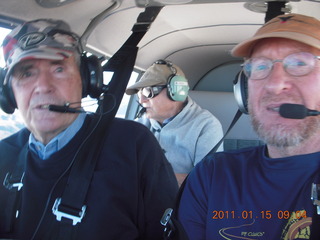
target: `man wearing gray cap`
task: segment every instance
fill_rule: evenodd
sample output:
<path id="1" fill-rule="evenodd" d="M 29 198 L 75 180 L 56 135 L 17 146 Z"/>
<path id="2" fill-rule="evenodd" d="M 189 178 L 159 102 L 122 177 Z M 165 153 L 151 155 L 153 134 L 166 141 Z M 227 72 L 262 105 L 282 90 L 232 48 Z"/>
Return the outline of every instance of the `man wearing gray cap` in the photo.
<path id="1" fill-rule="evenodd" d="M 4 56 L 6 61 L 5 75 L 1 80 L 0 106 L 5 112 L 11 113 L 18 108 L 25 122 L 26 128 L 0 142 L 0 189 L 0 239 L 53 239 L 100 240 L 111 239 L 115 240 L 142 239 L 162 239 L 162 228 L 159 221 L 165 209 L 172 206 L 178 189 L 178 185 L 171 166 L 166 159 L 159 144 L 149 130 L 137 123 L 121 119 L 112 119 L 104 137 L 88 145 L 88 140 L 95 130 L 99 114 L 87 114 L 81 107 L 81 97 L 96 95 L 94 89 L 98 84 L 94 84 L 86 73 L 95 74 L 95 81 L 103 81 L 100 61 L 96 58 L 88 57 L 82 54 L 79 37 L 73 33 L 65 22 L 49 19 L 39 19 L 19 25 L 3 41 Z M 101 144 L 99 155 L 94 158 L 90 158 L 92 151 L 91 146 Z M 73 204 L 84 190 L 84 203 L 79 206 Z M 93 169 L 91 175 L 82 176 L 84 165 Z M 80 151 L 85 153 L 80 166 L 77 161 Z M 71 191 L 70 187 L 75 185 L 80 187 Z M 95 165 L 91 164 L 96 159 Z"/>
<path id="2" fill-rule="evenodd" d="M 159 60 L 149 67 L 139 81 L 126 89 L 126 93 L 130 95 L 138 93 L 139 101 L 145 111 L 145 117 L 149 119 L 151 124 L 150 129 L 154 134 L 158 140 L 168 160 L 172 165 L 178 181 L 180 185 L 191 170 L 219 141 L 223 135 L 222 126 L 218 119 L 209 112 L 199 106 L 188 96 L 189 86 L 184 74 L 180 68 L 169 61 Z M 219 152 L 224 148 L 220 145 Z"/>
<path id="3" fill-rule="evenodd" d="M 320 21 L 312 17 L 298 14 L 286 14 L 275 17 L 258 29 L 254 36 L 238 44 L 232 51 L 233 56 L 244 57 L 243 69 L 246 79 L 242 87 L 248 89 L 248 105 L 248 110 L 255 130 L 267 145 L 229 152 L 217 153 L 198 164 L 189 176 L 180 203 L 178 217 L 190 239 L 254 239 L 259 240 L 320 239 L 320 119 L 319 115 L 320 105 Z"/>

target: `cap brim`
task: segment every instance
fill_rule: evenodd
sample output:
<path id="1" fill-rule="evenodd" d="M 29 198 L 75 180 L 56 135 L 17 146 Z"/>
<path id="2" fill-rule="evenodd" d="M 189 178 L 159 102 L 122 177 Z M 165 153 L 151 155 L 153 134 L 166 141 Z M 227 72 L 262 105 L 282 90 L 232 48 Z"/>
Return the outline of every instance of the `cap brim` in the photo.
<path id="1" fill-rule="evenodd" d="M 284 38 L 298 41 L 314 47 L 320 49 L 320 40 L 314 38 L 306 35 L 304 34 L 293 32 L 271 32 L 273 33 L 269 33 L 258 35 L 260 36 L 253 37 L 237 45 L 233 48 L 231 52 L 233 56 L 238 57 L 249 57 L 251 54 L 254 46 L 257 42 L 259 40 L 269 38 Z"/>
<path id="2" fill-rule="evenodd" d="M 131 95 L 136 94 L 141 88 L 153 86 L 158 85 L 165 85 L 161 79 L 141 79 L 141 80 L 131 86 L 126 89 L 126 94 Z"/>
<path id="3" fill-rule="evenodd" d="M 37 59 L 58 60 L 63 60 L 73 55 L 73 51 L 66 50 L 62 49 L 48 48 L 43 48 L 39 49 L 32 49 L 25 51 L 21 52 L 19 56 L 15 57 L 15 61 L 9 64 L 11 65 L 7 68 L 7 73 L 4 82 L 5 83 L 7 82 L 9 77 L 12 73 L 13 68 L 19 63 L 26 60 Z"/>
<path id="4" fill-rule="evenodd" d="M 130 88 L 126 89 L 125 91 L 127 95 L 131 95 L 135 94 L 140 90 L 138 89 L 128 89 Z"/>

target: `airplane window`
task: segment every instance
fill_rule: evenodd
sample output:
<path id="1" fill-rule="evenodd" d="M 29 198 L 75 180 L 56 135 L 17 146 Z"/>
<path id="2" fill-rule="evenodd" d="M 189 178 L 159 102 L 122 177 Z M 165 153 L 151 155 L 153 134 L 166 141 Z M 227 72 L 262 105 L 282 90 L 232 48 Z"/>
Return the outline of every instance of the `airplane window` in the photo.
<path id="1" fill-rule="evenodd" d="M 17 109 L 13 114 L 7 114 L 0 109 L 0 140 L 16 132 L 25 126 L 24 125 L 21 115 Z M 6 28 L 1 28 L 0 26 L 0 42 L 1 44 L 4 38 L 11 30 Z M 2 46 L 0 49 L 0 67 L 4 67 L 5 65 L 2 52 Z"/>
<path id="2" fill-rule="evenodd" d="M 11 30 L 9 29 L 0 27 L 0 40 L 1 44 L 4 38 Z M 2 52 L 2 46 L 0 49 L 1 50 L 0 53 L 0 67 L 4 67 L 4 63 L 5 65 Z"/>
<path id="3" fill-rule="evenodd" d="M 18 110 L 17 110 L 12 114 L 7 114 L 0 109 L 0 140 L 18 131 L 24 127 L 24 123 L 20 114 Z"/>
<path id="4" fill-rule="evenodd" d="M 130 96 L 124 93 L 123 98 L 120 105 L 117 113 L 116 116 L 121 118 L 125 118 L 127 107 L 129 103 L 130 97 Z M 131 75 L 131 78 L 129 79 L 128 86 L 130 86 L 134 84 L 136 82 L 139 75 L 138 73 L 133 71 Z"/>
<path id="5" fill-rule="evenodd" d="M 118 110 L 116 114 L 116 117 L 123 118 L 125 118 L 125 116 L 128 104 L 129 104 L 130 96 L 126 94 L 124 94 Z M 87 98 L 82 99 L 83 108 L 87 111 L 91 112 L 95 112 L 98 106 L 97 107 L 97 102 L 96 100 L 89 97 L 85 97 Z M 137 78 L 139 75 L 138 73 L 133 71 L 129 80 L 128 85 L 129 86 L 136 82 Z M 112 72 L 104 72 L 104 84 L 106 84 L 107 85 L 111 79 L 113 74 Z"/>

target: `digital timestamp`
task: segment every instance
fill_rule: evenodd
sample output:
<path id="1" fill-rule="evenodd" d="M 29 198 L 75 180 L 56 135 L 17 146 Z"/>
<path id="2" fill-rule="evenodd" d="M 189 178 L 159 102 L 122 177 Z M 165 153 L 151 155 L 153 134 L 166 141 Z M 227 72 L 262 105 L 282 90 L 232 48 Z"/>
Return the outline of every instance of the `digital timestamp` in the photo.
<path id="1" fill-rule="evenodd" d="M 216 220 L 227 219 L 265 219 L 269 220 L 274 219 L 290 219 L 291 217 L 295 217 L 296 219 L 307 218 L 307 212 L 304 210 L 291 212 L 286 210 L 287 211 L 278 210 L 280 211 L 273 211 L 269 210 L 261 211 L 256 213 L 252 211 L 250 211 L 244 210 L 239 212 L 235 211 L 229 211 L 216 210 L 212 211 L 213 215 L 212 214 L 212 219 Z"/>

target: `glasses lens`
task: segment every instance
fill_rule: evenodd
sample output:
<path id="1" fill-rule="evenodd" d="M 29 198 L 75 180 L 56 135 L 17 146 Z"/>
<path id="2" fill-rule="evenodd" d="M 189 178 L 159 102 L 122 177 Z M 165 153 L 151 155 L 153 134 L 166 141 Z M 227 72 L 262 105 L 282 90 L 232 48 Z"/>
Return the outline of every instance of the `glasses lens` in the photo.
<path id="1" fill-rule="evenodd" d="M 251 63 L 251 59 L 247 60 L 246 60 L 243 65 L 243 71 L 247 78 L 250 78 L 251 77 L 252 67 Z"/>
<path id="2" fill-rule="evenodd" d="M 245 75 L 249 78 L 256 80 L 262 79 L 266 78 L 269 74 L 272 68 L 273 63 L 272 62 L 270 59 L 265 58 L 261 57 L 262 58 L 252 58 L 245 61 L 243 70 L 244 70 Z"/>
<path id="3" fill-rule="evenodd" d="M 155 97 L 165 88 L 167 87 L 164 85 L 162 86 L 155 86 L 147 87 L 143 88 L 140 90 L 142 95 L 145 97 L 150 99 Z"/>
<path id="4" fill-rule="evenodd" d="M 316 64 L 316 60 L 315 56 L 310 53 L 304 52 L 300 52 L 302 53 L 295 53 L 287 56 L 283 61 L 283 65 L 287 73 L 294 76 L 301 76 L 309 74 L 314 68 L 315 64 Z"/>
<path id="5" fill-rule="evenodd" d="M 147 97 L 145 98 L 150 98 L 154 97 L 153 90 L 152 92 L 152 87 L 144 87 L 146 88 L 142 88 L 141 92 L 143 96 Z"/>

